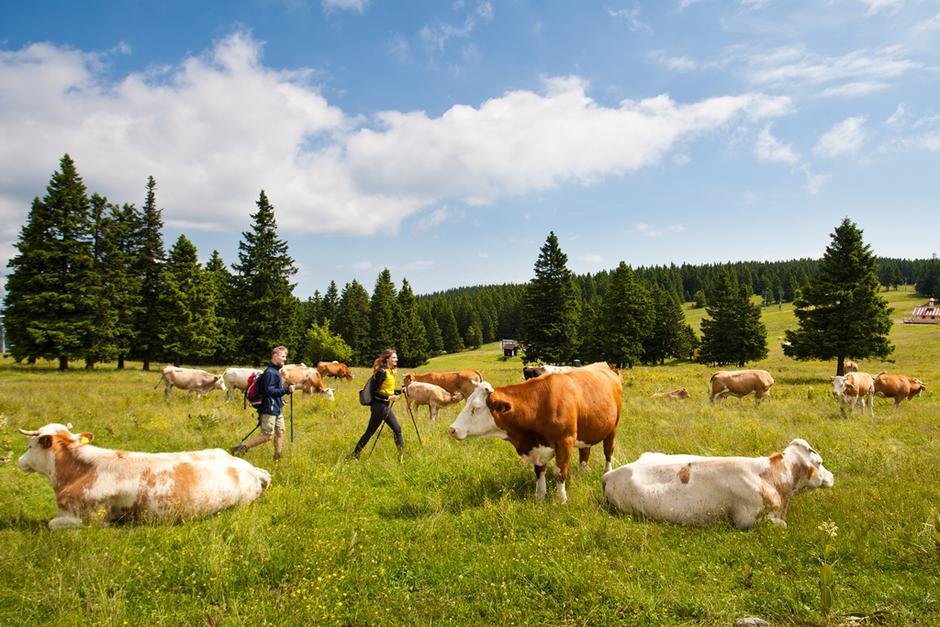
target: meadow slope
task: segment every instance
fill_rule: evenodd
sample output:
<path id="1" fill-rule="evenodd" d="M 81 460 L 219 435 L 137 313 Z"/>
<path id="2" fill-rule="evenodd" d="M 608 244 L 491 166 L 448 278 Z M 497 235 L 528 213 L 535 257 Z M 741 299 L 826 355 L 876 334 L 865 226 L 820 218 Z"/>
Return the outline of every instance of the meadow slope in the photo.
<path id="1" fill-rule="evenodd" d="M 0 458 L 12 451 L 14 460 L 0 465 L 0 624 L 101 625 L 251 624 L 730 624 L 736 617 L 756 615 L 776 623 L 827 623 L 819 604 L 819 572 L 826 521 L 836 524 L 834 624 L 853 613 L 884 624 L 940 624 L 940 538 L 937 527 L 940 507 L 940 327 L 893 326 L 894 363 L 862 361 L 863 370 L 914 374 L 929 384 L 928 392 L 892 413 L 889 400 L 876 400 L 876 416 L 841 416 L 828 390 L 835 363 L 793 361 L 782 355 L 779 338 L 794 322 L 790 306 L 764 309 L 771 351 L 766 360 L 748 366 L 769 369 L 777 381 L 770 400 L 756 410 L 752 398 L 709 405 L 705 394 L 711 367 L 683 362 L 624 370 L 625 394 L 614 465 L 628 462 L 647 450 L 722 455 L 764 455 L 783 448 L 794 437 L 804 437 L 820 452 L 835 477 L 835 488 L 794 498 L 785 530 L 766 523 L 745 534 L 725 524 L 698 529 L 646 522 L 609 511 L 600 492 L 603 452 L 596 447 L 588 472 L 572 472 L 568 506 L 534 501 L 534 474 L 504 441 L 452 441 L 445 432 L 459 408 L 443 410 L 437 423 L 430 423 L 426 409 L 416 416 L 423 447 L 403 405 L 395 408 L 405 430 L 407 453 L 401 465 L 387 431 L 372 454 L 359 462 L 346 459 L 368 419 L 355 397 L 367 370 L 354 369 L 354 381 L 337 383 L 337 402 L 297 396 L 294 400 L 295 441 L 286 445 L 285 459 L 275 466 L 269 445 L 249 452 L 248 461 L 272 470 L 273 485 L 255 504 L 208 519 L 170 526 L 93 526 L 79 531 L 50 532 L 45 524 L 55 513 L 53 493 L 45 478 L 19 472 L 14 464 L 27 442 L 15 429 L 69 421 L 105 447 L 151 451 L 230 447 L 255 424 L 252 412 L 216 393 L 196 402 L 175 391 L 167 404 L 153 387 L 160 375 L 138 369 L 57 372 L 52 363 L 33 366 L 0 363 Z M 496 386 L 522 380 L 520 359 L 502 360 L 496 345 L 435 359 L 421 370 L 477 367 Z M 904 291 L 886 294 L 901 319 L 920 299 Z M 649 394 L 684 386 L 693 394 L 686 402 L 653 401 Z M 703 311 L 687 310 L 690 321 L 697 324 Z"/>

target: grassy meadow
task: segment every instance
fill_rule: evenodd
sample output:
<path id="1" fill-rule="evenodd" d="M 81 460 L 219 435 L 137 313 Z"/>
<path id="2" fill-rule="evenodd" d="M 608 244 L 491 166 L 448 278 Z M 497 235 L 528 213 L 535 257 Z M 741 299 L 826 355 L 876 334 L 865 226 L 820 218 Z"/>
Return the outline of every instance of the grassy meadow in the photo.
<path id="1" fill-rule="evenodd" d="M 295 442 L 286 444 L 284 461 L 273 464 L 271 444 L 251 450 L 246 459 L 273 472 L 272 486 L 255 504 L 208 519 L 167 526 L 129 525 L 50 533 L 45 523 L 55 515 L 54 494 L 46 479 L 14 468 L 27 443 L 15 430 L 58 421 L 95 434 L 99 446 L 154 452 L 232 446 L 254 425 L 254 414 L 216 392 L 196 402 L 176 390 L 165 404 L 156 371 L 100 369 L 57 372 L 54 363 L 29 366 L 0 361 L 0 458 L 14 454 L 0 469 L 0 625 L 503 624 L 730 624 L 738 617 L 757 615 L 775 624 L 841 624 L 860 616 L 867 624 L 940 624 L 940 327 L 894 325 L 894 363 L 860 361 L 864 371 L 914 374 L 928 383 L 928 391 L 893 414 L 889 400 L 876 399 L 876 415 L 841 416 L 829 392 L 834 363 L 792 361 L 782 355 L 779 337 L 795 324 L 790 305 L 764 309 L 771 355 L 750 367 L 766 368 L 777 380 L 770 399 L 755 410 L 753 397 L 709 406 L 706 391 L 712 367 L 682 362 L 624 370 L 625 392 L 614 466 L 652 450 L 714 455 L 766 455 L 803 436 L 820 452 L 835 477 L 835 488 L 797 496 L 790 505 L 787 530 L 765 522 L 749 533 L 724 524 L 698 529 L 642 521 L 608 510 L 601 491 L 603 451 L 595 446 L 589 471 L 572 470 L 568 506 L 557 505 L 550 473 L 548 500 L 534 501 L 534 474 L 505 442 L 492 440 L 452 441 L 445 431 L 459 408 L 448 408 L 431 424 L 425 407 L 416 417 L 424 445 L 420 447 L 403 402 L 396 407 L 408 450 L 401 465 L 387 429 L 372 455 L 359 462 L 346 459 L 369 417 L 355 398 L 367 370 L 354 369 L 355 380 L 337 382 L 337 401 L 295 396 Z M 520 359 L 503 360 L 495 343 L 477 350 L 437 358 L 420 370 L 477 367 L 496 386 L 522 380 Z M 820 571 L 827 534 L 820 527 L 830 522 L 838 528 L 827 560 L 833 564 L 835 597 L 828 615 L 820 601 Z M 903 291 L 886 293 L 899 320 L 923 299 Z M 687 386 L 693 397 L 683 402 L 653 401 L 649 394 Z M 704 312 L 688 309 L 689 321 L 697 324 Z"/>

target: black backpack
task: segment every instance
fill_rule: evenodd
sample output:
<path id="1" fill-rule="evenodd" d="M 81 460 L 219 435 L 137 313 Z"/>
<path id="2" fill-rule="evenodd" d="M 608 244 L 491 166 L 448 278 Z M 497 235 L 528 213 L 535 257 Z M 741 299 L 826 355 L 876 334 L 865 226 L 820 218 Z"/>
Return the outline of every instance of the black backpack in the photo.
<path id="1" fill-rule="evenodd" d="M 359 392 L 359 400 L 360 404 L 364 406 L 368 406 L 372 404 L 373 400 L 372 389 L 371 391 L 373 377 L 372 379 L 371 375 L 363 387 Z"/>

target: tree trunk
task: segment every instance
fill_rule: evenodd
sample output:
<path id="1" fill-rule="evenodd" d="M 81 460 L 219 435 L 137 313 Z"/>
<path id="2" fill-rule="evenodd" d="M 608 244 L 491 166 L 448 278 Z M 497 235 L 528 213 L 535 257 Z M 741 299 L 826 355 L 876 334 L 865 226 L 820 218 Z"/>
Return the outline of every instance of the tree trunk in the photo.
<path id="1" fill-rule="evenodd" d="M 94 359 L 90 358 L 91 357 L 86 357 L 85 360 L 85 366 L 84 366 L 86 370 L 93 370 L 95 362 Z"/>
<path id="2" fill-rule="evenodd" d="M 844 367 L 845 357 L 841 355 L 837 359 L 837 371 L 836 376 L 844 376 Z"/>
<path id="3" fill-rule="evenodd" d="M 174 366 L 179 367 L 181 366 L 181 359 L 178 355 L 174 357 Z"/>
<path id="4" fill-rule="evenodd" d="M 117 368 L 119 370 L 123 370 L 125 367 L 125 357 L 123 353 L 122 353 L 118 355 L 118 359 Z"/>
<path id="5" fill-rule="evenodd" d="M 68 356 L 59 356 L 59 365 L 58 370 L 63 371 L 68 370 L 68 364 L 69 360 Z"/>
<path id="6" fill-rule="evenodd" d="M 149 356 L 144 356 L 143 359 L 143 363 L 142 370 L 145 371 L 149 371 L 150 369 L 150 360 Z"/>

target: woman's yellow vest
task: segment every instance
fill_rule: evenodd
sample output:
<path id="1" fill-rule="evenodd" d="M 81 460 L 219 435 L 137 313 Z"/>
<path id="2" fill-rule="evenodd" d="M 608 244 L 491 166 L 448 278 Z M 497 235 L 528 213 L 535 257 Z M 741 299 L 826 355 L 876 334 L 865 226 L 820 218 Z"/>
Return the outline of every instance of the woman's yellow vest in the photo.
<path id="1" fill-rule="evenodd" d="M 389 368 L 385 368 L 386 376 L 378 391 L 389 396 L 394 395 L 396 387 L 395 375 L 393 370 Z"/>

